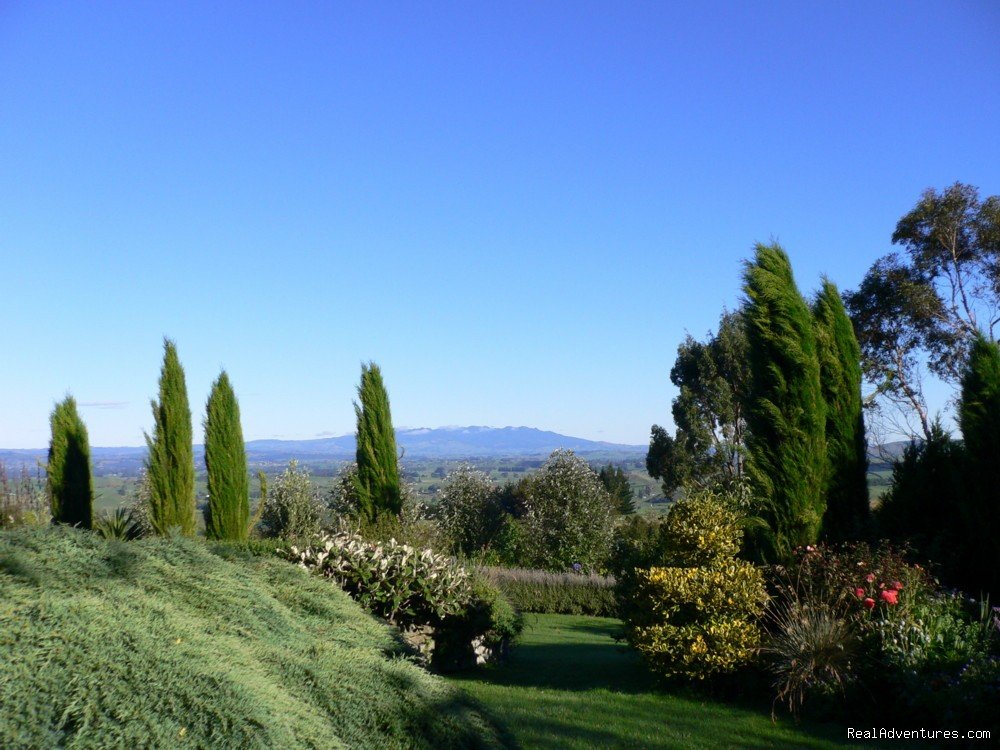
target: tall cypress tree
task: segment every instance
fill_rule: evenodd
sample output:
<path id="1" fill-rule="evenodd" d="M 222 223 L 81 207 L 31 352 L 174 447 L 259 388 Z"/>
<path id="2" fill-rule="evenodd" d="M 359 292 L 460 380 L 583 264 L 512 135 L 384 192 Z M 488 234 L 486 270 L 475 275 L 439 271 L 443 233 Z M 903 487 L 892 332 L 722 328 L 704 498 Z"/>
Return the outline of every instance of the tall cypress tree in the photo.
<path id="1" fill-rule="evenodd" d="M 861 352 L 852 324 L 836 286 L 825 278 L 813 306 L 822 393 L 826 407 L 825 437 L 828 464 L 825 490 L 826 510 L 823 520 L 823 536 L 832 541 L 857 540 L 866 531 L 870 518 L 870 511 L 867 481 L 867 447 L 861 397 Z"/>
<path id="2" fill-rule="evenodd" d="M 354 406 L 357 420 L 357 470 L 356 481 L 359 509 L 363 517 L 372 521 L 385 514 L 399 515 L 402 509 L 402 495 L 395 436 L 391 418 L 389 400 L 379 367 L 373 361 L 362 365 L 361 380 L 357 390 L 360 403 L 355 402 Z"/>
<path id="3" fill-rule="evenodd" d="M 93 512 L 93 493 L 88 432 L 78 413 L 76 400 L 68 395 L 64 401 L 56 405 L 50 417 L 51 437 L 48 455 L 47 482 L 53 521 L 88 528 L 92 528 Z"/>
<path id="4" fill-rule="evenodd" d="M 754 260 L 745 264 L 744 285 L 751 380 L 747 402 L 748 441 L 748 474 L 753 482 L 757 514 L 768 524 L 771 534 L 755 539 L 756 554 L 766 560 L 786 557 L 794 546 L 814 543 L 818 538 L 825 509 L 823 493 L 826 474 L 825 409 L 821 388 L 812 313 L 797 288 L 788 257 L 779 245 L 756 245 Z"/>
<path id="5" fill-rule="evenodd" d="M 157 533 L 164 534 L 176 526 L 186 535 L 193 535 L 196 529 L 195 514 L 195 475 L 192 438 L 192 424 L 184 373 L 173 341 L 164 338 L 164 358 L 159 381 L 159 401 L 151 401 L 154 421 L 153 436 L 146 434 L 148 453 L 146 464 L 150 486 L 150 513 L 151 521 Z"/>
<path id="6" fill-rule="evenodd" d="M 967 478 L 960 509 L 963 530 L 961 534 L 967 554 L 965 583 L 978 586 L 996 597 L 1000 596 L 1000 575 L 997 562 L 1000 558 L 1000 452 L 1000 346 L 978 334 L 974 341 L 963 377 L 959 417 L 967 458 Z"/>
<path id="7" fill-rule="evenodd" d="M 214 383 L 206 407 L 205 428 L 205 457 L 209 498 L 206 516 L 206 537 L 213 539 L 246 540 L 248 533 L 249 505 L 249 485 L 248 470 L 238 402 L 227 374 L 224 370 Z"/>

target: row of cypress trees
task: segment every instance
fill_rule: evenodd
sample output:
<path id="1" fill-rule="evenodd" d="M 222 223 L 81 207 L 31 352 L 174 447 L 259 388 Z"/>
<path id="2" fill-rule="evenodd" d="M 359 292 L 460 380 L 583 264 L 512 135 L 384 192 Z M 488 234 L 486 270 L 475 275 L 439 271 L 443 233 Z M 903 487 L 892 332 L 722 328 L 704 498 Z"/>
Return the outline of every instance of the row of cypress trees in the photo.
<path id="1" fill-rule="evenodd" d="M 868 523 L 867 456 L 862 410 L 860 352 L 853 328 L 835 285 L 825 278 L 812 308 L 797 289 L 788 256 L 778 244 L 757 244 L 754 259 L 744 266 L 744 285 L 751 379 L 747 411 L 747 469 L 754 491 L 755 513 L 763 522 L 750 536 L 755 553 L 764 560 L 785 558 L 794 547 L 814 543 L 822 536 L 836 541 L 858 537 Z"/>
<path id="2" fill-rule="evenodd" d="M 153 529 L 161 535 L 175 529 L 188 536 L 196 532 L 195 474 L 192 423 L 184 372 L 174 341 L 165 338 L 158 397 L 151 401 L 154 422 L 152 434 L 145 434 L 148 451 L 146 466 L 150 487 L 149 514 Z M 204 419 L 208 504 L 206 512 L 206 537 L 213 539 L 246 540 L 250 530 L 248 469 L 238 401 L 227 373 L 223 370 L 212 386 Z M 357 418 L 357 459 L 356 490 L 360 516 L 372 523 L 385 513 L 398 516 L 402 508 L 402 491 L 389 400 L 379 367 L 371 362 L 363 366 L 355 409 Z M 52 435 L 48 459 L 48 485 L 53 521 L 91 528 L 93 521 L 93 496 L 88 435 L 73 398 L 69 396 L 55 407 L 51 419 Z"/>

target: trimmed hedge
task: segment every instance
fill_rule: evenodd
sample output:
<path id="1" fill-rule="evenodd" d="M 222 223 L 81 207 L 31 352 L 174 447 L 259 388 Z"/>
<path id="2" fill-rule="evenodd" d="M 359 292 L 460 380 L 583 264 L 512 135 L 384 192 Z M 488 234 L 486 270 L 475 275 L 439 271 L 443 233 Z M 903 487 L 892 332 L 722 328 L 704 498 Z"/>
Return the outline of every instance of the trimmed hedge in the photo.
<path id="1" fill-rule="evenodd" d="M 595 574 L 556 573 L 540 570 L 485 566 L 476 568 L 481 575 L 496 585 L 519 611 L 532 613 L 586 615 L 609 617 L 618 617 L 618 610 L 615 594 L 615 579 Z"/>

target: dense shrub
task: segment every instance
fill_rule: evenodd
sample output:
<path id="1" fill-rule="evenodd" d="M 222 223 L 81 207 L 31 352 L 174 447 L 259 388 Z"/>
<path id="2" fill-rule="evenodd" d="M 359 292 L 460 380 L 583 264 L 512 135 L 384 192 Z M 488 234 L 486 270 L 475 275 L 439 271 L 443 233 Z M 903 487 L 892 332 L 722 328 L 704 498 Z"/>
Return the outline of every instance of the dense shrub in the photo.
<path id="1" fill-rule="evenodd" d="M 473 555 L 481 552 L 488 547 L 496 536 L 503 522 L 503 512 L 499 500 L 498 488 L 486 473 L 465 465 L 449 473 L 439 494 L 435 515 L 453 550 L 466 555 Z"/>
<path id="2" fill-rule="evenodd" d="M 558 450 L 552 454 L 542 469 L 521 481 L 519 491 L 525 510 L 520 522 L 524 540 L 520 550 L 520 565 L 557 571 L 568 569 L 575 563 L 589 570 L 600 569 L 607 561 L 613 528 L 614 502 L 591 467 L 571 451 Z"/>
<path id="3" fill-rule="evenodd" d="M 759 645 L 761 632 L 757 620 L 767 598 L 762 572 L 750 563 L 732 560 L 723 565 L 681 568 L 655 568 L 640 573 L 636 600 L 644 605 L 639 616 L 631 622 L 631 640 L 655 671 L 667 677 L 684 677 L 700 680 L 720 672 L 728 672 L 751 661 Z"/>
<path id="4" fill-rule="evenodd" d="M 300 549 L 292 545 L 283 555 L 306 568 L 332 579 L 368 610 L 413 636 L 413 640 L 436 666 L 450 667 L 464 665 L 472 654 L 488 659 L 503 653 L 500 643 L 510 639 L 519 628 L 513 608 L 503 602 L 499 591 L 486 582 L 477 582 L 473 576 L 453 559 L 426 549 L 419 550 L 391 539 L 384 542 L 368 541 L 358 534 L 344 532 L 321 538 L 317 545 Z M 439 655 L 434 652 L 438 642 L 448 643 Z"/>
<path id="5" fill-rule="evenodd" d="M 893 466 L 892 487 L 882 496 L 875 518 L 879 535 L 896 543 L 907 545 L 918 560 L 935 563 L 944 579 L 956 584 L 960 576 L 965 541 L 960 524 L 964 478 L 962 469 L 965 462 L 965 450 L 962 444 L 952 439 L 939 423 L 935 421 L 928 440 L 913 443 L 906 448 L 901 459 Z"/>
<path id="6" fill-rule="evenodd" d="M 637 538 L 632 546 L 633 554 L 656 553 L 663 566 L 634 570 L 621 593 L 629 599 L 623 610 L 630 640 L 656 672 L 668 677 L 685 677 L 698 680 L 748 664 L 757 651 L 761 631 L 758 621 L 767 598 L 762 571 L 751 564 L 734 559 L 743 536 L 740 515 L 724 498 L 705 491 L 676 502 L 660 526 Z"/>
<path id="7" fill-rule="evenodd" d="M 90 449 L 87 429 L 79 415 L 75 399 L 68 395 L 65 400 L 56 405 L 50 417 L 51 437 L 48 454 L 47 472 L 47 482 L 53 521 L 90 529 L 93 522 L 93 486 L 90 463 Z"/>
<path id="8" fill-rule="evenodd" d="M 592 573 L 588 574 L 575 572 L 557 573 L 541 570 L 508 568 L 492 566 L 476 569 L 486 578 L 496 585 L 518 611 L 535 613 L 585 615 L 608 617 L 616 617 L 618 612 L 613 578 Z"/>
<path id="9" fill-rule="evenodd" d="M 268 488 L 261 516 L 261 527 L 265 536 L 278 537 L 293 539 L 308 539 L 320 534 L 323 515 L 323 505 L 314 490 L 307 470 L 299 470 L 297 461 L 292 460 L 287 467 Z"/>

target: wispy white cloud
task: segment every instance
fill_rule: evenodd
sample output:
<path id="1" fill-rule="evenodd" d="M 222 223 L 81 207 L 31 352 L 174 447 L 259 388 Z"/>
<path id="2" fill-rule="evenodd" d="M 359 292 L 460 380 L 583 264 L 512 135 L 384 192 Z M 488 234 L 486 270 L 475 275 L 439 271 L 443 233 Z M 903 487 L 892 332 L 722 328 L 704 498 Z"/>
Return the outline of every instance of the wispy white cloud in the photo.
<path id="1" fill-rule="evenodd" d="M 91 402 L 81 402 L 79 405 L 83 407 L 103 409 L 123 409 L 130 403 L 126 401 L 93 401 Z"/>
<path id="2" fill-rule="evenodd" d="M 323 432 L 315 433 L 315 437 L 319 438 L 330 437 L 334 437 L 336 433 L 329 431 L 321 431 Z"/>

